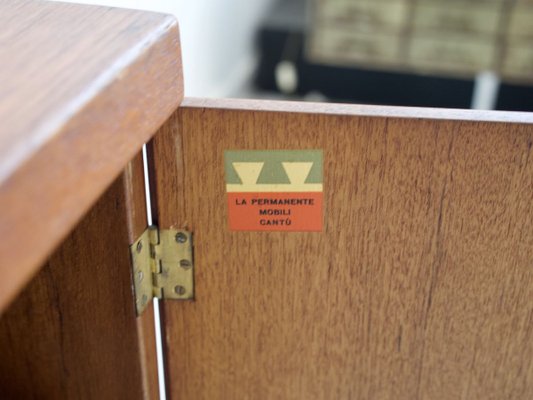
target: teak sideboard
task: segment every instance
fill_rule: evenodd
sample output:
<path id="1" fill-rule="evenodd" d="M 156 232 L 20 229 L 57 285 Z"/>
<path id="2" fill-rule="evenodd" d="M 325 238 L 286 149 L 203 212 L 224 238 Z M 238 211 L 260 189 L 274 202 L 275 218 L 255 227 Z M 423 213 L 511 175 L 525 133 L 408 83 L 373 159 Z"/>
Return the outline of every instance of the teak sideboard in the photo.
<path id="1" fill-rule="evenodd" d="M 0 10 L 0 399 L 155 399 L 159 396 L 152 297 L 161 297 L 161 322 L 167 398 L 179 399 L 533 399 L 533 115 L 522 113 L 244 100 L 184 99 L 178 26 L 172 16 L 140 11 L 33 1 L 3 1 Z M 247 157 L 299 154 L 321 154 L 320 208 L 315 228 L 289 229 L 240 230 L 230 227 L 231 218 L 242 222 L 238 207 L 231 205 L 227 169 L 228 150 Z M 259 184 L 258 169 L 240 175 L 243 184 L 275 191 L 279 183 Z M 290 159 L 286 170 L 292 185 L 308 164 Z M 141 148 L 145 142 L 150 191 L 146 198 Z M 150 228 L 147 221 L 147 197 L 152 217 Z"/>

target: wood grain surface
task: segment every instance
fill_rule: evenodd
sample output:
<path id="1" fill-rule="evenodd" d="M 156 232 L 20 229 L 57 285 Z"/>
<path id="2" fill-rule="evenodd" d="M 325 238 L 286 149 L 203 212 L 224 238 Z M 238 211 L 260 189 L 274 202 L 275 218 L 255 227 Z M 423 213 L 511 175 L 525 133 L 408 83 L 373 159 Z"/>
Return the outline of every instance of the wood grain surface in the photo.
<path id="1" fill-rule="evenodd" d="M 187 100 L 153 139 L 159 225 L 191 229 L 195 236 L 195 302 L 166 302 L 164 316 L 170 398 L 204 399 L 533 399 L 533 132 L 532 117 L 526 114 L 490 113 L 239 101 Z M 223 151 L 229 149 L 324 149 L 324 231 L 319 233 L 229 232 L 224 179 Z"/>
<path id="2" fill-rule="evenodd" d="M 110 8 L 39 1 L 7 1 L 0 2 L 0 157 L 0 210 L 0 312 L 20 289 L 135 154 L 180 103 L 183 93 L 178 25 L 174 17 L 155 13 Z"/>
<path id="3" fill-rule="evenodd" d="M 129 248 L 133 236 L 146 228 L 142 159 L 137 157 L 104 195 L 0 319 L 0 399 L 158 399 L 158 394 L 153 315 L 150 307 L 141 318 L 136 318 L 132 289 Z"/>

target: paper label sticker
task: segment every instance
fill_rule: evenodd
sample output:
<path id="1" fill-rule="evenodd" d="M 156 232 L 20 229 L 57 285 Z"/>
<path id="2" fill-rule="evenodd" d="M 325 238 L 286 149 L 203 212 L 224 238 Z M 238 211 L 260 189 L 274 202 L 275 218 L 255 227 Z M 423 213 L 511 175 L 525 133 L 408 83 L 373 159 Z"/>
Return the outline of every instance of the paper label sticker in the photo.
<path id="1" fill-rule="evenodd" d="M 225 152 L 225 169 L 229 224 L 230 230 L 239 231 L 322 231 L 323 173 L 323 150 L 231 150 Z"/>

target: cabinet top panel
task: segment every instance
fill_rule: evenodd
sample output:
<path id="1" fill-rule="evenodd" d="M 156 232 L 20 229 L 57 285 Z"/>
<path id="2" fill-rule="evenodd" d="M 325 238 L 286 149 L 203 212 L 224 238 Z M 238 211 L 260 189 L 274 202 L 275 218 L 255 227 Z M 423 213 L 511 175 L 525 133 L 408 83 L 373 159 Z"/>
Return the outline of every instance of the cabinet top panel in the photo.
<path id="1" fill-rule="evenodd" d="M 183 99 L 183 88 L 178 24 L 173 16 L 155 13 L 105 7 L 38 1 L 6 1 L 0 2 L 0 208 L 2 212 L 0 231 L 4 239 L 0 247 L 0 274 L 7 287 L 0 286 L 0 307 L 32 273 L 103 192 Z M 23 251 L 22 242 L 32 243 L 32 251 Z"/>
<path id="2" fill-rule="evenodd" d="M 60 134 L 67 124 L 87 111 L 93 102 L 105 97 L 113 83 L 140 86 L 150 78 L 142 75 L 155 71 L 133 71 L 132 67 L 162 44 L 163 39 L 178 25 L 173 16 L 154 13 L 105 7 L 37 1 L 7 1 L 0 4 L 0 121 L 0 181 L 4 180 L 13 170 L 55 136 Z M 108 122 L 114 122 L 138 102 L 139 91 L 131 90 L 114 99 L 100 118 L 106 118 Z M 154 92 L 173 81 L 175 89 L 172 97 L 160 99 L 162 107 L 170 102 L 174 108 L 178 102 L 179 94 L 177 81 L 181 81 L 180 69 L 158 72 L 160 78 L 166 78 L 157 86 L 143 89 Z M 154 62 L 179 64 L 179 53 L 169 46 L 166 60 L 143 59 L 144 63 Z"/>

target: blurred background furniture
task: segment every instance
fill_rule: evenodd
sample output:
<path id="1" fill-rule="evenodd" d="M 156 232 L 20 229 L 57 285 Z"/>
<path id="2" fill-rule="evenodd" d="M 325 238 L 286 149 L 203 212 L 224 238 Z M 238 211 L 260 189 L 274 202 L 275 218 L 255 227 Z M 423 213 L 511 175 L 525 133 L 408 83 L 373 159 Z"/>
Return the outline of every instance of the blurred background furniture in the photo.
<path id="1" fill-rule="evenodd" d="M 259 36 L 261 59 L 255 82 L 259 88 L 269 91 L 280 91 L 275 74 L 281 60 L 294 63 L 298 84 L 292 95 L 303 95 L 315 91 L 331 99 L 364 103 L 466 108 L 471 106 L 476 77 L 490 72 L 489 79 L 500 81 L 494 97 L 494 108 L 505 110 L 533 110 L 533 24 L 533 3 L 528 0 L 454 0 L 445 2 L 433 0 L 385 0 L 381 1 L 361 0 L 282 0 L 277 3 L 261 28 Z"/>

